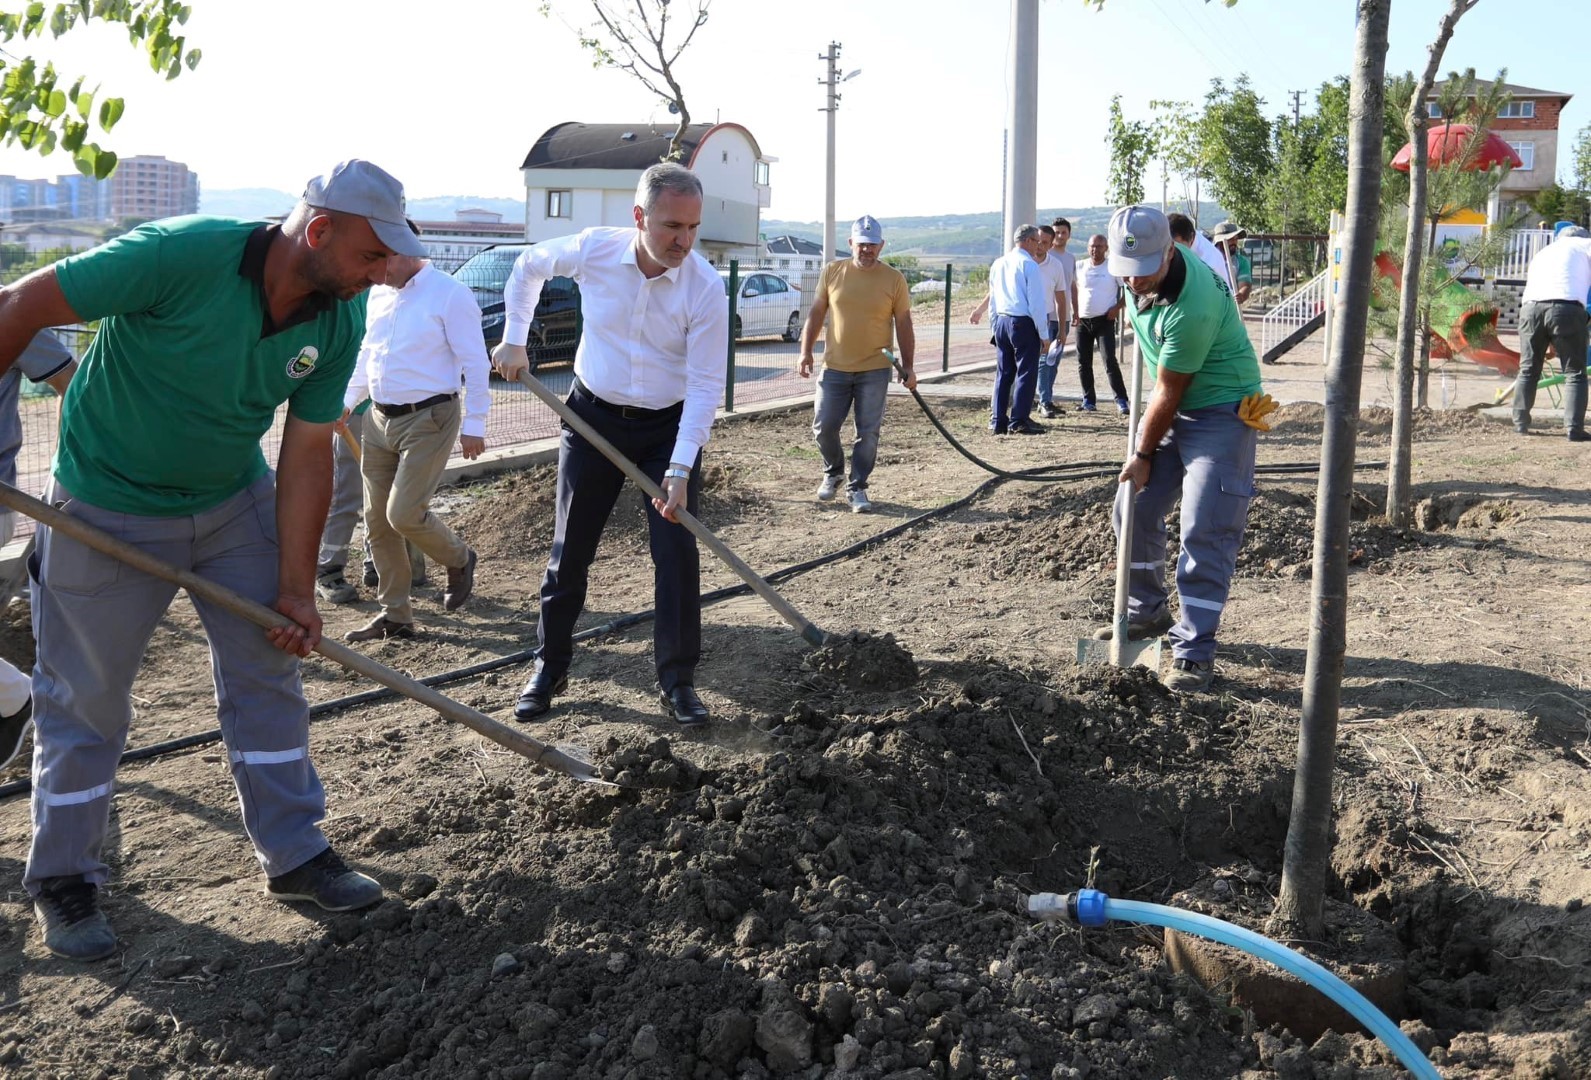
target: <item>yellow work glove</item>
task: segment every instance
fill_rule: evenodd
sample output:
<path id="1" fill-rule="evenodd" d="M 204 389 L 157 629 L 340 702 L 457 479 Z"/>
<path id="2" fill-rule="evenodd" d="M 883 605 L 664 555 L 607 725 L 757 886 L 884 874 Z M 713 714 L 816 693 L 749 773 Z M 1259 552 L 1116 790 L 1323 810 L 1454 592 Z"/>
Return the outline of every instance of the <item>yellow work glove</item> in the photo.
<path id="1" fill-rule="evenodd" d="M 1255 393 L 1241 400 L 1237 412 L 1239 418 L 1248 426 L 1260 431 L 1271 431 L 1271 425 L 1265 418 L 1278 409 L 1278 404 L 1266 393 Z"/>

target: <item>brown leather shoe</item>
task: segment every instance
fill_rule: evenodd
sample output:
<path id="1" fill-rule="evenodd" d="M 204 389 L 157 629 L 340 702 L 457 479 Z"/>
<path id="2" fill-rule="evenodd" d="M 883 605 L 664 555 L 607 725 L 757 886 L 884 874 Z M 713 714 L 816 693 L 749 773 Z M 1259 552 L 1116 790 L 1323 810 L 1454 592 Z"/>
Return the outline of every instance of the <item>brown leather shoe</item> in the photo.
<path id="1" fill-rule="evenodd" d="M 344 636 L 344 640 L 350 643 L 395 638 L 413 639 L 416 635 L 412 624 L 399 622 L 387 619 L 384 615 L 378 615 L 375 619 L 363 627 L 347 632 Z"/>
<path id="2" fill-rule="evenodd" d="M 450 611 L 458 610 L 469 598 L 473 591 L 477 554 L 473 549 L 469 549 L 466 564 L 460 569 L 449 568 L 447 572 L 447 583 L 444 595 L 444 609 Z"/>

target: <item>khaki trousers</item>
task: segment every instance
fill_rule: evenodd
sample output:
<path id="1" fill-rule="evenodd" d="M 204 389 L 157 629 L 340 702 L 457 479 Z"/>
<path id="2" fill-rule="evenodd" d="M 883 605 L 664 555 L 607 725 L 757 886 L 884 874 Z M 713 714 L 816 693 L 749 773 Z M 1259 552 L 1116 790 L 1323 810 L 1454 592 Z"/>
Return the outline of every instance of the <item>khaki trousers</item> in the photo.
<path id="1" fill-rule="evenodd" d="M 411 573 L 406 541 L 414 544 L 430 559 L 454 570 L 467 565 L 468 546 L 428 508 L 459 434 L 462 417 L 462 403 L 456 398 L 413 413 L 388 418 L 373 406 L 366 417 L 361 470 L 363 479 L 365 520 L 372 558 L 378 574 L 377 598 L 384 616 L 393 622 L 412 623 L 413 615 L 410 601 Z"/>

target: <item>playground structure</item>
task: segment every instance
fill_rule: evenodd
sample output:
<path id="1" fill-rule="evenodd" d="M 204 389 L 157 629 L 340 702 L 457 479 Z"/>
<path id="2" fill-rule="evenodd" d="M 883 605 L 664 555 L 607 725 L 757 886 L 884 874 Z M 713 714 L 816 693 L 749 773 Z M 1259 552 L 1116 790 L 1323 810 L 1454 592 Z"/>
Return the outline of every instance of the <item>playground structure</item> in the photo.
<path id="1" fill-rule="evenodd" d="M 1436 359 L 1461 358 L 1492 369 L 1507 377 L 1516 376 L 1520 360 L 1519 353 L 1501 343 L 1497 336 L 1498 306 L 1455 279 L 1443 287 L 1432 301 L 1430 316 L 1431 356 Z M 1389 251 L 1383 250 L 1377 253 L 1374 265 L 1377 276 L 1391 279 L 1395 287 L 1401 286 L 1401 266 Z"/>

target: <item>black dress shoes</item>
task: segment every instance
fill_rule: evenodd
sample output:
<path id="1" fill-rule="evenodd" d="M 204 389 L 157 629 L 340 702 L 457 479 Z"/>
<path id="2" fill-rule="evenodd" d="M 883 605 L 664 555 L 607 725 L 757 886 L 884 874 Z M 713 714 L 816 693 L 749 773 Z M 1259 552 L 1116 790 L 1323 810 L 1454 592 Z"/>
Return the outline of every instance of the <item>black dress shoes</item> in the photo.
<path id="1" fill-rule="evenodd" d="M 709 721 L 710 713 L 691 685 L 682 684 L 661 693 L 662 704 L 673 714 L 675 720 L 682 726 L 688 727 L 702 725 Z"/>
<path id="2" fill-rule="evenodd" d="M 537 672 L 526 685 L 517 700 L 514 712 L 515 719 L 525 723 L 541 716 L 550 710 L 552 697 L 566 689 L 568 681 L 566 673 L 553 678 L 544 672 Z"/>

